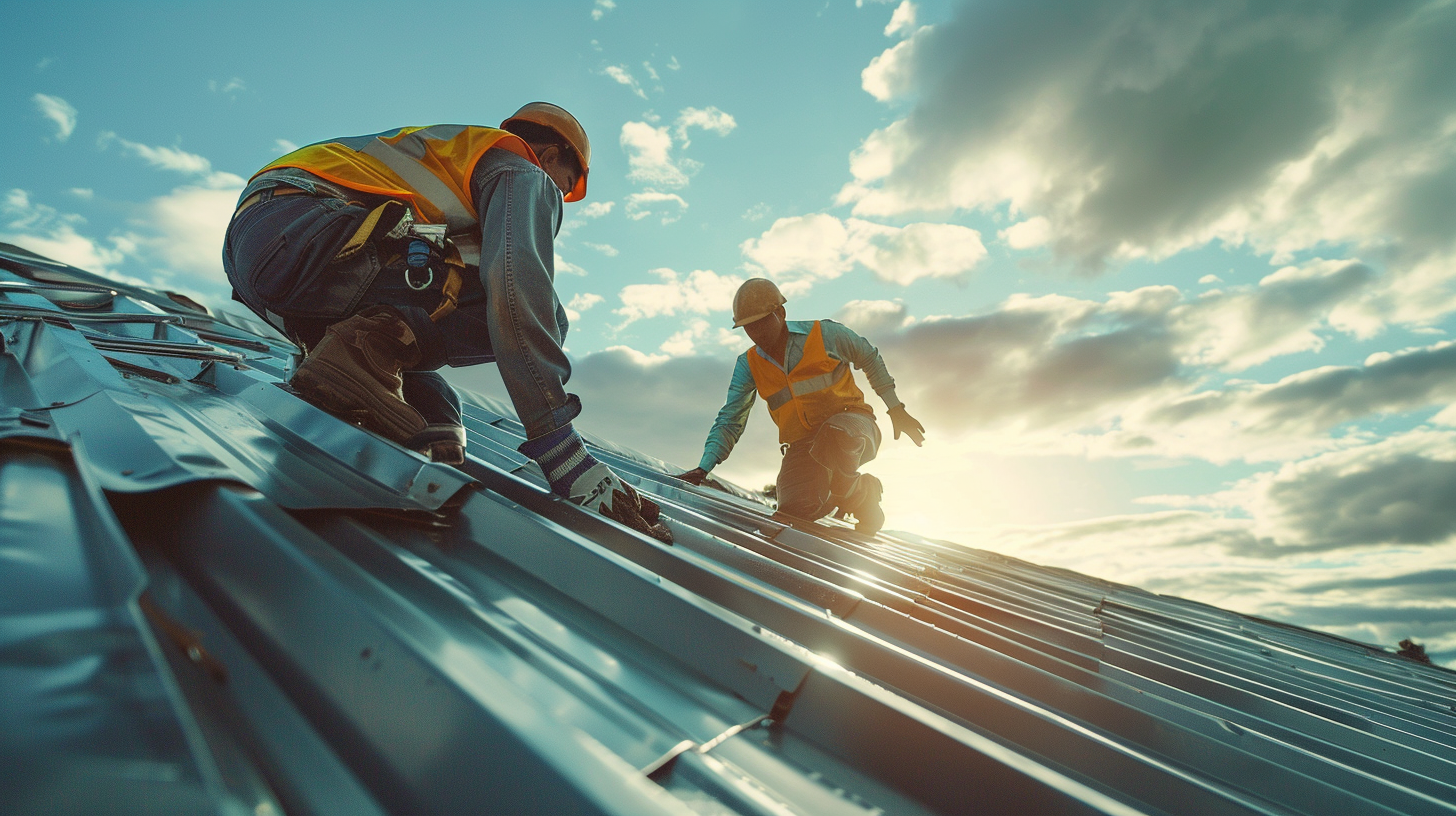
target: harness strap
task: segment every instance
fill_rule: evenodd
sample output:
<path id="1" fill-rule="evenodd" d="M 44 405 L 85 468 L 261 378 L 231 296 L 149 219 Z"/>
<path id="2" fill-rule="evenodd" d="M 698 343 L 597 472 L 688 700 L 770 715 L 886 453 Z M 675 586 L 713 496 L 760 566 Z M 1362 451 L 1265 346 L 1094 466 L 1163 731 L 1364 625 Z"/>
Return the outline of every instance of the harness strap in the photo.
<path id="1" fill-rule="evenodd" d="M 388 232 L 392 233 L 409 212 L 407 206 L 401 202 L 391 199 L 373 209 L 366 217 L 354 234 L 340 251 L 334 257 L 334 262 L 344 261 L 356 256 L 373 236 L 386 215 L 392 216 L 386 221 L 390 226 Z"/>
<path id="2" fill-rule="evenodd" d="M 447 245 L 450 250 L 442 262 L 449 268 L 446 280 L 442 288 L 442 299 L 440 304 L 430 315 L 430 320 L 437 323 L 458 308 L 458 297 L 464 282 L 463 272 L 465 268 L 459 249 L 451 241 Z"/>

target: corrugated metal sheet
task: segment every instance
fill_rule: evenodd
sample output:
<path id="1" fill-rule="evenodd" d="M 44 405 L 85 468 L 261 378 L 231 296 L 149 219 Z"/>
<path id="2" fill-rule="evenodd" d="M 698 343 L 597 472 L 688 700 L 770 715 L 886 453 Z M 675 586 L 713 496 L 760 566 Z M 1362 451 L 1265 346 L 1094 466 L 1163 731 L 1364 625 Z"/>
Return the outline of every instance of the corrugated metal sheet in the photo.
<path id="1" fill-rule="evenodd" d="M 1456 814 L 1456 675 L 1352 642 L 963 547 L 890 531 L 869 538 L 836 521 L 786 526 L 749 495 L 694 488 L 664 476 L 665 464 L 593 439 L 596 454 L 660 502 L 677 543 L 667 547 L 551 497 L 537 467 L 515 451 L 523 430 L 500 404 L 468 397 L 469 462 L 459 469 L 437 465 L 308 406 L 284 389 L 295 350 L 255 321 L 208 313 L 168 294 L 124 287 L 0 245 L 0 799 L 7 813 L 411 814 L 416 813 L 781 813 Z"/>

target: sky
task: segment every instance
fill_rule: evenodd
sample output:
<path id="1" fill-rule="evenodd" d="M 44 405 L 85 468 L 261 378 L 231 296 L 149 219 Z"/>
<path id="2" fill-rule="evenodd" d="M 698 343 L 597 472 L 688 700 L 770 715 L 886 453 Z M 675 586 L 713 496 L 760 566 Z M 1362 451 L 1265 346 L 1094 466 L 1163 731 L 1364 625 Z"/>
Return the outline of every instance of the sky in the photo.
<path id="1" fill-rule="evenodd" d="M 96 272 L 226 303 L 221 237 L 245 179 L 277 156 L 313 141 L 431 123 L 496 124 L 528 100 L 556 101 L 577 115 L 594 143 L 587 200 L 570 206 L 557 243 L 556 288 L 572 319 L 567 343 L 585 431 L 692 468 L 746 338 L 730 328 L 731 294 L 746 277 L 769 276 L 785 290 L 789 319 L 839 319 L 878 345 L 909 411 L 928 428 L 924 448 L 890 435 L 868 470 L 884 480 L 888 525 L 1383 645 L 1414 637 L 1442 663 L 1456 666 L 1456 169 L 1456 9 L 1452 1 L 861 0 L 668 2 L 625 0 L 519 3 L 83 3 L 7 4 L 0 99 L 8 124 L 0 154 L 0 239 Z M 780 460 L 772 423 L 760 407 L 720 476 L 754 488 L 771 483 Z M 505 396 L 492 365 L 448 371 L 457 386 Z"/>

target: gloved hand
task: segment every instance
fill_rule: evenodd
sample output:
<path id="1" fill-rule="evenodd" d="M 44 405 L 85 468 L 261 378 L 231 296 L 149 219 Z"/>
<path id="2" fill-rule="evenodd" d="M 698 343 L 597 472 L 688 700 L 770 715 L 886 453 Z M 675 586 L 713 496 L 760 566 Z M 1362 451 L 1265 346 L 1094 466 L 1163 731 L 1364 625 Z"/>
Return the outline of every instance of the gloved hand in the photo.
<path id="1" fill-rule="evenodd" d="M 894 438 L 898 440 L 902 433 L 906 434 L 917 446 L 922 446 L 924 438 L 924 428 L 920 422 L 908 414 L 903 404 L 889 410 L 888 413 L 893 425 Z"/>
<path id="2" fill-rule="evenodd" d="M 568 500 L 665 543 L 672 543 L 671 532 L 659 522 L 660 508 L 653 502 L 640 496 L 630 485 L 624 482 L 605 464 L 598 462 L 573 481 L 566 495 Z"/>
<path id="3" fill-rule="evenodd" d="M 674 477 L 695 485 L 701 485 L 707 476 L 707 472 L 699 467 L 678 475 Z"/>
<path id="4" fill-rule="evenodd" d="M 531 439 L 519 446 L 520 451 L 538 462 L 554 493 L 626 526 L 666 543 L 672 543 L 672 535 L 666 526 L 660 523 L 660 508 L 653 502 L 642 497 L 603 463 L 599 462 L 587 451 L 581 438 L 569 424 L 547 434 Z"/>

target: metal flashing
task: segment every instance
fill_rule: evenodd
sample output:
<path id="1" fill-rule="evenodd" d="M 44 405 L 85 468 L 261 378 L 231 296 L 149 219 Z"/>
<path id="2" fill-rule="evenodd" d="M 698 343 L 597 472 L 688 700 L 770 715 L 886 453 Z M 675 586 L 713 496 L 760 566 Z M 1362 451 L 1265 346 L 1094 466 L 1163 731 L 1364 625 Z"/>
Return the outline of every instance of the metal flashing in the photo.
<path id="1" fill-rule="evenodd" d="M 589 436 L 592 452 L 659 503 L 676 542 L 667 546 L 554 497 L 536 465 L 517 451 L 524 431 L 505 405 L 466 393 L 467 463 L 446 468 L 315 408 L 287 390 L 298 350 L 256 320 L 103 278 L 0 244 L 0 761 L 0 799 L 7 813 L 407 814 L 426 813 L 756 814 L 997 813 L 1199 814 L 1456 814 L 1456 675 L 1347 640 L 900 531 L 867 536 L 832 518 L 809 524 L 777 517 L 763 497 L 732 485 L 698 488 L 673 479 L 670 464 Z"/>

